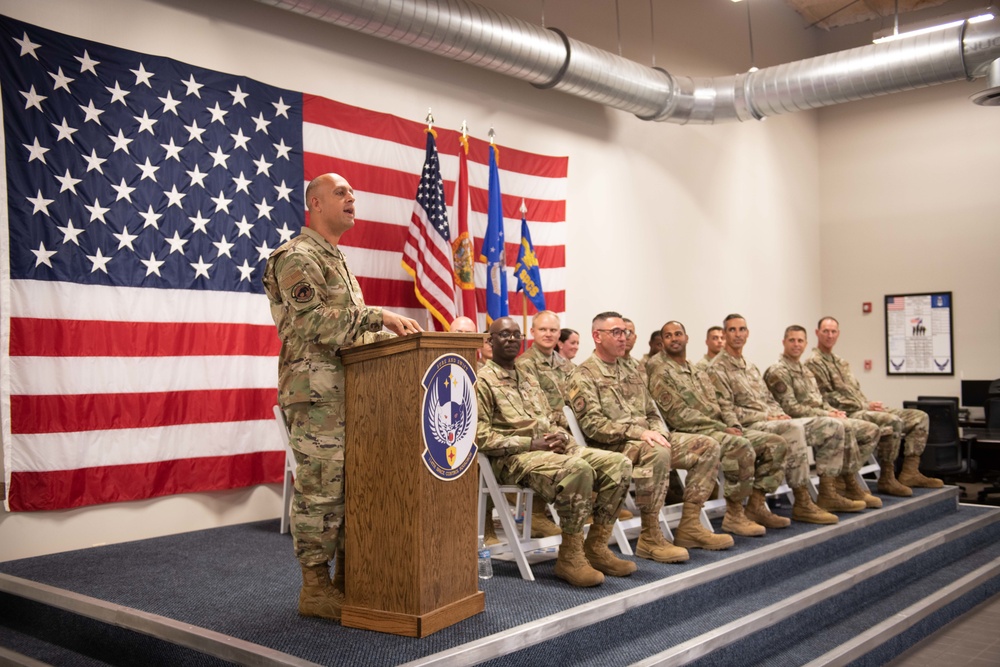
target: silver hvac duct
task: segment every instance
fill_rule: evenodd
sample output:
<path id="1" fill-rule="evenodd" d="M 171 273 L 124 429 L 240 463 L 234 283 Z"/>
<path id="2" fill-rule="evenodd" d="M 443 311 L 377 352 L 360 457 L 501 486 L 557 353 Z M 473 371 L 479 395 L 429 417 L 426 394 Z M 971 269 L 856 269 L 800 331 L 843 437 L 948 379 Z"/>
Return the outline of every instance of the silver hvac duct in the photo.
<path id="1" fill-rule="evenodd" d="M 546 29 L 465 0 L 257 0 L 261 2 L 350 29 L 524 80 L 538 87 L 561 91 L 651 120 L 703 124 L 734 120 L 742 121 L 815 108 L 986 75 L 992 63 L 1000 58 L 1000 20 L 961 25 L 942 31 L 862 47 L 742 74 L 711 78 L 682 77 L 642 65 L 570 38 L 557 29 Z"/>

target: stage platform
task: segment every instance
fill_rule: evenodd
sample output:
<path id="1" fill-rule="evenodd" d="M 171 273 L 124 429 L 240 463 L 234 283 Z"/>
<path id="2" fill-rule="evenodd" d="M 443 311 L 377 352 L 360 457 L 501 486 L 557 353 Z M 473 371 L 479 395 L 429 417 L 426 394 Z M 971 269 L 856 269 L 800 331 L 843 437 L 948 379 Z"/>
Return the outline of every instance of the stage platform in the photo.
<path id="1" fill-rule="evenodd" d="M 692 551 L 689 563 L 668 565 L 635 558 L 640 570 L 628 578 L 609 578 L 599 587 L 578 590 L 553 577 L 551 560 L 534 564 L 535 582 L 522 581 L 513 563 L 494 560 L 494 578 L 482 582 L 487 611 L 420 640 L 343 627 L 325 620 L 300 618 L 295 611 L 300 578 L 289 536 L 279 534 L 277 520 L 261 522 L 0 563 L 0 663 L 9 654 L 24 656 L 23 664 L 260 665 L 490 665 L 818 664 L 881 664 L 953 618 L 1000 590 L 1000 508 L 958 504 L 958 488 L 939 490 L 917 490 L 911 499 L 884 498 L 884 508 L 842 517 L 836 526 L 811 526 L 798 523 L 760 538 L 736 538 L 736 547 L 724 552 Z"/>

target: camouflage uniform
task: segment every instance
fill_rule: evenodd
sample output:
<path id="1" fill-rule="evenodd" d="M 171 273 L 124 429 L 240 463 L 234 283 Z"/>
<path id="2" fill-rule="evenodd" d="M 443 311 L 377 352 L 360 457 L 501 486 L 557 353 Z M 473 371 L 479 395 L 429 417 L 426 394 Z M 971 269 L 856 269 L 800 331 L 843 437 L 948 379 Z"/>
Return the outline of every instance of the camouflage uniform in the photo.
<path id="1" fill-rule="evenodd" d="M 721 466 L 726 480 L 724 491 L 725 497 L 741 500 L 749 494 L 752 486 L 766 493 L 773 493 L 784 480 L 784 465 L 787 449 L 786 441 L 777 434 L 748 429 L 740 437 L 724 431 L 728 428 L 743 428 L 731 415 L 731 422 L 724 422 L 714 386 L 707 374 L 688 363 L 679 364 L 662 351 L 651 358 L 648 368 L 650 391 L 669 427 L 687 432 L 706 435 L 718 441 L 722 446 Z"/>
<path id="2" fill-rule="evenodd" d="M 823 400 L 813 373 L 801 362 L 781 355 L 777 363 L 768 368 L 764 375 L 764 379 L 772 395 L 787 414 L 793 417 L 828 416 L 835 409 Z M 841 420 L 845 428 L 844 473 L 856 473 L 872 454 L 880 436 L 880 428 L 874 424 L 858 419 L 834 417 Z"/>
<path id="3" fill-rule="evenodd" d="M 713 360 L 714 358 L 709 357 L 707 353 L 699 361 L 694 364 L 694 369 L 702 371 L 707 371 L 709 365 Z"/>
<path id="4" fill-rule="evenodd" d="M 495 476 L 503 484 L 515 484 L 532 488 L 544 502 L 555 504 L 564 533 L 580 533 L 587 518 L 593 513 L 595 524 L 611 525 L 618 515 L 631 481 L 631 464 L 623 455 L 579 446 L 566 429 L 550 421 L 547 400 L 534 375 L 516 370 L 508 371 L 489 359 L 479 373 L 476 388 L 478 404 L 477 444 L 490 459 Z M 532 439 L 556 432 L 566 435 L 568 441 L 565 454 L 543 451 L 529 451 Z M 592 506 L 592 491 L 598 494 Z"/>
<path id="5" fill-rule="evenodd" d="M 668 485 L 671 466 L 688 470 L 684 501 L 701 504 L 708 498 L 715 485 L 719 465 L 720 445 L 710 437 L 677 433 L 670 435 L 640 375 L 620 360 L 611 364 L 605 363 L 595 354 L 577 367 L 570 377 L 568 385 L 568 399 L 587 441 L 587 445 L 624 453 L 633 462 L 633 480 L 636 486 L 637 505 L 643 513 L 658 512 L 663 504 Z M 641 436 L 645 430 L 655 430 L 669 439 L 671 445 L 664 447 L 643 441 Z"/>
<path id="6" fill-rule="evenodd" d="M 551 412 L 560 414 L 553 420 L 564 426 L 568 426 L 562 413 L 562 409 L 565 404 L 566 384 L 569 375 L 573 370 L 572 364 L 553 351 L 550 355 L 544 355 L 538 347 L 532 346 L 515 360 L 515 366 L 518 371 L 530 374 L 537 380 L 547 400 Z"/>
<path id="7" fill-rule="evenodd" d="M 296 556 L 306 566 L 325 564 L 343 547 L 345 406 L 343 365 L 337 354 L 338 350 L 382 329 L 382 308 L 366 307 L 359 285 L 347 266 L 341 251 L 311 229 L 303 228 L 299 235 L 276 249 L 267 261 L 263 282 L 282 344 L 278 363 L 278 401 L 284 412 L 297 465 L 290 522 Z"/>
<path id="8" fill-rule="evenodd" d="M 815 376 L 820 391 L 828 403 L 845 412 L 852 418 L 864 420 L 878 425 L 881 429 L 882 438 L 879 442 L 876 458 L 880 461 L 895 461 L 899 453 L 901 437 L 905 437 L 905 456 L 919 456 L 923 452 L 927 442 L 929 421 L 928 415 L 920 410 L 886 408 L 884 412 L 868 410 L 869 401 L 863 393 L 847 362 L 835 354 L 827 354 L 814 347 L 811 357 L 805 363 Z"/>
<path id="9" fill-rule="evenodd" d="M 791 487 L 796 488 L 806 484 L 808 479 L 808 456 L 805 445 L 813 446 L 817 472 L 821 476 L 838 476 L 842 473 L 845 434 L 843 424 L 829 417 L 815 417 L 807 419 L 767 420 L 785 414 L 770 394 L 756 366 L 741 358 L 737 359 L 723 349 L 708 367 L 708 373 L 716 388 L 720 407 L 727 423 L 735 418 L 746 427 L 778 434 L 785 438 L 789 446 L 786 462 L 786 476 Z M 797 432 L 804 434 L 804 440 Z"/>
<path id="10" fill-rule="evenodd" d="M 642 378 L 644 384 L 648 386 L 648 378 L 645 364 L 628 355 L 627 355 L 620 360 L 631 370 L 639 373 Z"/>

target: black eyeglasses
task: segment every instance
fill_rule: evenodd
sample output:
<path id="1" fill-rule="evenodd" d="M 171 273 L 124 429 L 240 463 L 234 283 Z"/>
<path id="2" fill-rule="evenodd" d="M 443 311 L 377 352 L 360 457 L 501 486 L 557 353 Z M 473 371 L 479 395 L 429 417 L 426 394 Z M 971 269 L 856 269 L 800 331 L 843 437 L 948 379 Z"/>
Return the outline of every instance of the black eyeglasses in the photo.
<path id="1" fill-rule="evenodd" d="M 616 338 L 629 338 L 635 334 L 631 331 L 619 328 L 614 328 L 612 329 L 597 329 L 597 331 L 610 334 Z"/>
<path id="2" fill-rule="evenodd" d="M 496 334 L 494 334 L 499 340 L 504 341 L 508 341 L 512 340 L 517 341 L 521 341 L 523 337 L 518 331 L 514 333 L 506 331 L 501 331 Z"/>

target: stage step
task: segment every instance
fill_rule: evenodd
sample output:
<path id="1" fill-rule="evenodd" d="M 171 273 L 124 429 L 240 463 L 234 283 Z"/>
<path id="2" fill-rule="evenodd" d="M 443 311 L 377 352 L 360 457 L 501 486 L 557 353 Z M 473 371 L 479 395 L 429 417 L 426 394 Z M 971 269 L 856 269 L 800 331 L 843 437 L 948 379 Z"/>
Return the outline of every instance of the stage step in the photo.
<path id="1" fill-rule="evenodd" d="M 772 666 L 815 664 L 847 664 L 839 660 L 852 654 L 845 645 L 889 618 L 900 625 L 886 624 L 869 638 L 869 651 L 909 627 L 910 615 L 905 612 L 954 582 L 971 575 L 979 594 L 995 592 L 1000 584 L 1000 522 L 996 516 L 983 516 L 952 526 L 944 519 L 930 525 L 938 531 L 882 555 L 859 553 L 860 564 L 837 575 L 838 563 L 829 563 L 804 576 L 793 577 L 789 584 L 821 581 L 742 618 L 636 663 L 640 666 L 693 664 L 698 666 L 766 664 Z M 977 597 L 970 607 L 986 598 Z"/>
<path id="2" fill-rule="evenodd" d="M 568 663 L 584 665 L 675 664 L 732 665 L 751 664 L 801 664 L 820 657 L 923 597 L 936 593 L 940 588 L 1000 555 L 1000 512 L 994 508 L 963 508 L 962 520 L 956 524 L 956 494 L 941 493 L 922 505 L 884 515 L 882 510 L 842 516 L 843 523 L 757 550 L 739 558 L 741 562 L 721 561 L 718 576 L 701 575 L 693 585 L 678 582 L 677 590 L 639 607 L 620 600 L 616 614 L 599 619 L 591 612 L 589 622 L 563 617 L 558 622 L 566 632 L 562 636 L 485 661 L 486 665 L 534 664 L 556 654 Z M 882 641 L 870 640 L 864 652 L 854 648 L 852 660 L 886 642 L 902 630 L 883 629 Z M 988 591 L 999 583 L 996 572 L 980 574 L 978 591 Z M 520 637 L 512 630 L 503 640 L 513 648 Z M 474 664 L 472 659 L 464 663 L 418 661 L 411 664 Z M 832 653 L 824 664 L 847 664 Z M 839 614 L 844 615 L 845 627 L 836 630 Z M 865 618 L 860 630 L 849 621 Z M 925 633 L 935 628 L 928 621 L 922 627 Z M 528 623 L 524 632 L 539 632 Z M 788 650 L 787 655 L 779 655 L 775 647 Z"/>
<path id="3" fill-rule="evenodd" d="M 417 641 L 298 617 L 294 609 L 300 574 L 292 556 L 289 536 L 278 534 L 277 521 L 227 527 L 0 564 L 0 645 L 28 659 L 51 664 L 217 665 L 226 663 L 304 667 L 308 665 L 512 665 L 561 663 L 571 665 L 687 664 L 881 664 L 1000 588 L 1000 508 L 957 505 L 958 489 L 948 488 L 918 491 L 911 499 L 887 499 L 884 509 L 843 516 L 836 526 L 795 525 L 760 538 L 738 538 L 734 549 L 724 552 L 694 551 L 688 564 L 666 565 L 638 559 L 639 571 L 629 578 L 610 578 L 599 588 L 575 589 L 554 577 L 551 560 L 534 566 L 536 582 L 523 581 L 511 563 L 494 562 L 495 578 L 484 582 L 487 612 Z"/>

